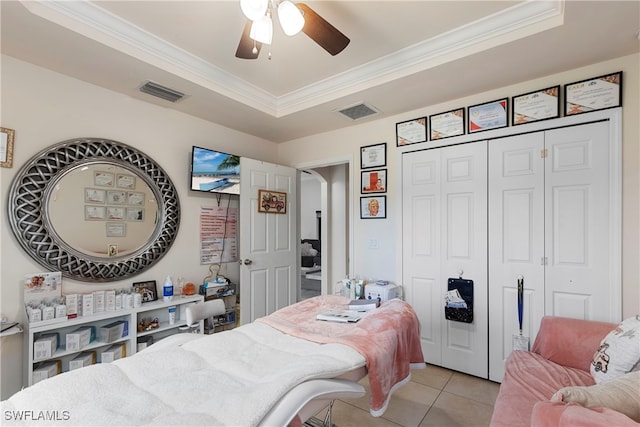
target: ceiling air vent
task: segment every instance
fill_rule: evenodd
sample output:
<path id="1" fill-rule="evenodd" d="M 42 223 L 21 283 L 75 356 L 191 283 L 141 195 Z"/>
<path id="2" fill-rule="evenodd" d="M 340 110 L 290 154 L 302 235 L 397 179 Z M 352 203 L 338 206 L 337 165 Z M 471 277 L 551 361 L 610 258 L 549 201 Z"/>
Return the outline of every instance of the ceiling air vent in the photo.
<path id="1" fill-rule="evenodd" d="M 352 120 L 357 120 L 379 113 L 379 112 L 375 107 L 368 105 L 364 103 L 360 103 L 347 107 L 337 111 L 339 113 L 347 117 Z"/>
<path id="2" fill-rule="evenodd" d="M 142 85 L 139 89 L 141 92 L 163 99 L 171 102 L 175 102 L 183 98 L 185 94 L 163 86 L 153 82 L 149 81 Z"/>

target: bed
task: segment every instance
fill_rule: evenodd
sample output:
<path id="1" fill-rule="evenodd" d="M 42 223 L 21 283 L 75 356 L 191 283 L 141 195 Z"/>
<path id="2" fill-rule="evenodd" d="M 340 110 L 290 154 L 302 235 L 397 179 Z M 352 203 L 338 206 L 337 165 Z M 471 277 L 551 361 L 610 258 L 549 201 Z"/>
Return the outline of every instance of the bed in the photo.
<path id="1" fill-rule="evenodd" d="M 106 364 L 99 364 L 65 373 L 26 388 L 1 403 L 3 425 L 33 425 L 34 421 L 43 421 L 47 425 L 190 425 L 243 426 L 299 424 L 332 399 L 363 396 L 364 391 L 357 381 L 368 374 L 370 386 L 370 411 L 373 416 L 382 415 L 394 390 L 410 380 L 410 369 L 424 367 L 424 359 L 420 348 L 418 319 L 410 305 L 400 300 L 388 301 L 355 324 L 316 321 L 316 314 L 330 309 L 344 308 L 349 300 L 340 296 L 320 296 L 294 304 L 247 325 L 212 335 L 180 334 L 167 338 L 132 356 Z"/>

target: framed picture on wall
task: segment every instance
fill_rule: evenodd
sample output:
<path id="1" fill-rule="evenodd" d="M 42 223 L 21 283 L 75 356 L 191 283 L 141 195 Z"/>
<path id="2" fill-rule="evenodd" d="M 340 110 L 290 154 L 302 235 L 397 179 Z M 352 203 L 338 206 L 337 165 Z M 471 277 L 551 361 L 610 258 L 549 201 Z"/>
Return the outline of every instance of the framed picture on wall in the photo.
<path id="1" fill-rule="evenodd" d="M 367 197 L 360 197 L 360 219 L 377 219 L 386 218 L 386 196 L 371 196 Z"/>
<path id="2" fill-rule="evenodd" d="M 396 142 L 398 147 L 400 146 L 418 143 L 427 141 L 427 121 L 426 117 L 423 117 L 403 122 L 396 123 Z"/>
<path id="3" fill-rule="evenodd" d="M 106 194 L 105 190 L 93 188 L 85 188 L 85 203 L 104 204 L 106 199 Z"/>
<path id="4" fill-rule="evenodd" d="M 103 206 L 85 205 L 85 221 L 104 221 L 106 214 L 105 207 Z"/>
<path id="5" fill-rule="evenodd" d="M 361 147 L 361 169 L 386 166 L 386 143 L 379 144 L 371 145 Z"/>
<path id="6" fill-rule="evenodd" d="M 579 114 L 599 110 L 618 107 L 622 105 L 622 70 L 614 73 L 609 74 L 586 80 L 576 82 L 565 85 L 564 89 L 565 111 L 565 116 Z"/>
<path id="7" fill-rule="evenodd" d="M 258 212 L 263 213 L 273 213 L 286 214 L 287 200 L 287 195 L 285 192 L 281 192 L 268 190 L 258 190 Z"/>
<path id="8" fill-rule="evenodd" d="M 379 169 L 375 170 L 369 170 L 361 172 L 361 191 L 363 194 L 372 193 L 382 193 L 386 192 L 387 182 L 387 169 Z"/>
<path id="9" fill-rule="evenodd" d="M 450 111 L 429 116 L 430 128 L 430 139 L 433 141 L 449 137 L 464 135 L 465 127 L 465 108 L 460 108 Z"/>
<path id="10" fill-rule="evenodd" d="M 512 123 L 514 126 L 531 122 L 550 119 L 559 117 L 560 113 L 560 85 L 512 97 Z"/>
<path id="11" fill-rule="evenodd" d="M 468 107 L 468 132 L 471 133 L 506 127 L 508 126 L 508 98 L 501 99 L 486 103 Z"/>
<path id="12" fill-rule="evenodd" d="M 12 168 L 13 162 L 13 156 L 14 146 L 15 130 L 7 128 L 0 127 L 0 167 Z"/>

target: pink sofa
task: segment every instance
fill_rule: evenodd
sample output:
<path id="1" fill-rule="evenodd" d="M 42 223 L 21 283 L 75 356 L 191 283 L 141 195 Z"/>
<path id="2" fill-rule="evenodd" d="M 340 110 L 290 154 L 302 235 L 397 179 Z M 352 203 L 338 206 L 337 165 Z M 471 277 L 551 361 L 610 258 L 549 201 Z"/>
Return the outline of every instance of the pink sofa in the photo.
<path id="1" fill-rule="evenodd" d="M 506 362 L 505 373 L 494 408 L 491 423 L 492 427 L 522 427 L 561 426 L 636 426 L 640 425 L 619 412 L 605 408 L 587 408 L 575 403 L 550 402 L 552 395 L 562 387 L 571 386 L 589 386 L 595 384 L 590 372 L 591 360 L 602 339 L 618 325 L 610 323 L 547 316 L 542 319 L 539 332 L 532 346 L 531 352 L 513 351 Z"/>

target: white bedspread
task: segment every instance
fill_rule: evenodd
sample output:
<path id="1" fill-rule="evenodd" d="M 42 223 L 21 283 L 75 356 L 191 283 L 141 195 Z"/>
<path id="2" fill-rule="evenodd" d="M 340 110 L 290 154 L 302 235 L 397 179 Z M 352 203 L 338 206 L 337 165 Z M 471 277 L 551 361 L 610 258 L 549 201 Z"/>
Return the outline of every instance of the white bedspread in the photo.
<path id="1" fill-rule="evenodd" d="M 258 424 L 274 403 L 296 385 L 310 378 L 331 378 L 365 365 L 365 358 L 350 347 L 338 344 L 318 344 L 289 336 L 261 323 L 253 323 L 232 330 L 196 339 L 183 333 L 164 339 L 138 354 L 107 364 L 99 364 L 62 374 L 29 387 L 1 403 L 2 425 L 77 425 L 81 426 L 108 425 L 252 426 Z"/>

